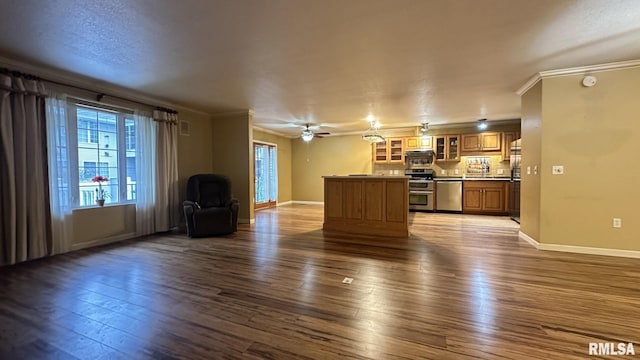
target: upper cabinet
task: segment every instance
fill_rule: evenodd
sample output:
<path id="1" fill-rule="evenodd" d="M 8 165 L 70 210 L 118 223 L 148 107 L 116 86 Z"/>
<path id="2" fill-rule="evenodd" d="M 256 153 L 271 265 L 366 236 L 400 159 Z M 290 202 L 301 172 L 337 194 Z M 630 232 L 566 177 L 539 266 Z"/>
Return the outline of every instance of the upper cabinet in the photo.
<path id="1" fill-rule="evenodd" d="M 469 134 L 462 135 L 462 146 L 461 150 L 463 154 L 466 153 L 474 153 L 490 151 L 501 151 L 502 147 L 502 133 L 498 132 L 483 132 L 485 133 Z"/>
<path id="2" fill-rule="evenodd" d="M 413 137 L 409 137 L 405 138 L 405 150 L 410 150 L 433 149 L 433 141 L 432 143 L 433 136 L 423 136 L 421 137 L 415 136 Z"/>
<path id="3" fill-rule="evenodd" d="M 459 144 L 460 135 L 441 135 L 439 136 L 435 136 L 435 161 L 460 161 L 460 157 Z"/>
<path id="4" fill-rule="evenodd" d="M 518 132 L 503 132 L 502 135 L 503 140 L 502 153 L 502 161 L 508 161 L 510 160 L 511 150 L 511 142 L 512 142 L 520 138 L 520 133 Z"/>
<path id="5" fill-rule="evenodd" d="M 477 155 L 484 156 L 502 155 L 502 161 L 508 161 L 510 156 L 510 143 L 520 137 L 520 132 L 490 132 L 456 135 L 447 135 L 399 137 L 390 137 L 384 142 L 373 144 L 373 162 L 379 164 L 404 164 L 406 151 L 430 149 L 434 151 L 434 161 L 439 162 L 452 161 L 450 162 L 461 161 L 461 156 Z"/>
<path id="6" fill-rule="evenodd" d="M 387 138 L 385 142 L 375 143 L 373 145 L 373 158 L 375 163 L 395 163 L 400 164 L 404 163 L 404 153 L 405 149 L 404 144 L 404 138 Z"/>

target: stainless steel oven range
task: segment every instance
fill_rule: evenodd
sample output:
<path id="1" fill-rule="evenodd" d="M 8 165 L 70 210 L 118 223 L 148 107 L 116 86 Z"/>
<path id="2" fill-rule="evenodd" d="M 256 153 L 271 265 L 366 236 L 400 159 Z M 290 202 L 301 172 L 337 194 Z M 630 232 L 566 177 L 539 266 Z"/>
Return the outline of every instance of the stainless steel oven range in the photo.
<path id="1" fill-rule="evenodd" d="M 409 210 L 424 210 L 433 211 L 435 199 L 433 176 L 434 178 L 434 170 L 425 168 L 405 169 L 405 175 L 410 176 L 409 183 Z"/>

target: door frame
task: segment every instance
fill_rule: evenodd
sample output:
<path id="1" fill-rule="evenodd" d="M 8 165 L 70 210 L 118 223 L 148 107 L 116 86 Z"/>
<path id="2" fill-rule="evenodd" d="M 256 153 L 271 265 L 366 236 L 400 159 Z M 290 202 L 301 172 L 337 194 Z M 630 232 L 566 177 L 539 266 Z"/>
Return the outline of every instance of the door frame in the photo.
<path id="1" fill-rule="evenodd" d="M 267 146 L 275 148 L 276 158 L 275 170 L 276 174 L 276 193 L 278 192 L 277 175 L 278 171 L 277 156 L 277 151 L 278 149 L 277 144 L 267 142 L 258 140 L 253 140 L 253 144 L 252 148 L 253 154 L 253 163 L 252 165 L 254 169 L 253 184 L 254 193 L 256 193 L 256 176 L 255 172 L 256 164 L 255 152 L 257 146 Z M 277 205 L 277 199 L 271 199 L 265 202 L 258 203 L 256 200 L 257 196 L 255 194 L 253 199 L 254 205 L 254 210 L 258 210 L 276 207 Z"/>

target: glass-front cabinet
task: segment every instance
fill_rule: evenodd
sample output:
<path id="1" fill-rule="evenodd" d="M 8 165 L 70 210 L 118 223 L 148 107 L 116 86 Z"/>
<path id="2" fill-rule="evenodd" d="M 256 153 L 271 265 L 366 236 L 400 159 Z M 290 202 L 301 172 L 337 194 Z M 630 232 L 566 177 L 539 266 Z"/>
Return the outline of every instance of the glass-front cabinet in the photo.
<path id="1" fill-rule="evenodd" d="M 460 154 L 459 145 L 460 135 L 442 135 L 435 137 L 435 161 L 460 161 Z"/>
<path id="2" fill-rule="evenodd" d="M 375 143 L 373 145 L 373 154 L 375 163 L 396 163 L 400 164 L 404 163 L 404 138 L 387 138 L 385 142 Z"/>

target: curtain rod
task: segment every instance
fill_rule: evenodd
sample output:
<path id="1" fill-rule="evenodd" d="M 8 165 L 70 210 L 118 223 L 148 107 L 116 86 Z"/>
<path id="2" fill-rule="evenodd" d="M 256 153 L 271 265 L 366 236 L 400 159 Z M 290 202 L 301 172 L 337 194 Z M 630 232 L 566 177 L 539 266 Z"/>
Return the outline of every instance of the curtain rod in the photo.
<path id="1" fill-rule="evenodd" d="M 24 73 L 6 68 L 0 68 L 0 73 L 15 76 L 22 77 L 28 80 L 35 80 L 63 86 L 70 87 L 97 94 L 96 95 L 96 101 L 99 102 L 106 96 L 112 98 L 143 105 L 155 108 L 157 110 L 166 112 L 172 114 L 178 114 L 178 111 L 169 108 L 158 106 L 156 106 L 139 101 L 113 95 L 111 95 L 83 87 L 43 78 L 30 74 Z"/>

